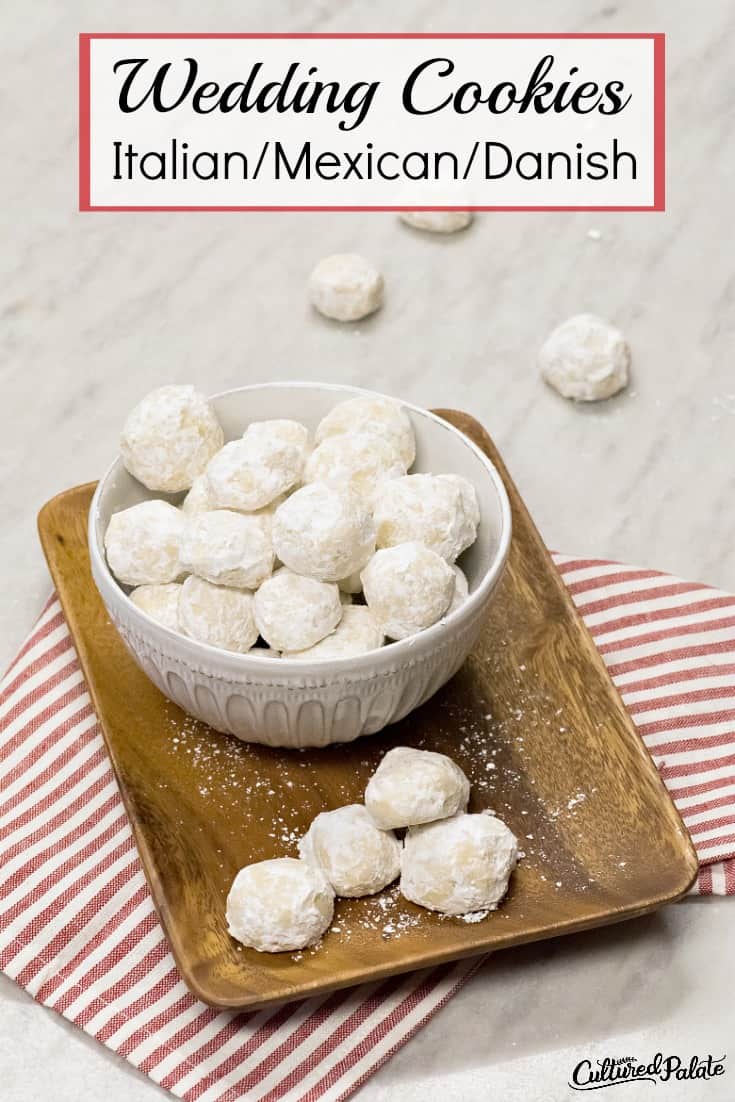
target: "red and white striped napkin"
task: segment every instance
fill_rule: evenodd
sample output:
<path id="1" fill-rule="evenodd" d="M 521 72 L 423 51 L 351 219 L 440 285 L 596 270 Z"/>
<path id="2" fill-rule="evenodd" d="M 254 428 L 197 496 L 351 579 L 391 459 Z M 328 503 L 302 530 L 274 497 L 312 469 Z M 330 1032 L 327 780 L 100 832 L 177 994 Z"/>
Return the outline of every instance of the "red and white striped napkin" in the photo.
<path id="1" fill-rule="evenodd" d="M 60 605 L 53 597 L 0 685 L 0 968 L 42 1003 L 49 1005 L 181 1098 L 206 1102 L 335 1102 L 348 1096 L 461 987 L 482 961 L 467 961 L 276 1008 L 240 1014 L 218 1012 L 197 1002 L 180 980 L 154 909 Z M 735 894 L 735 597 L 663 574 L 612 563 L 555 556 L 556 562 L 694 839 L 702 866 L 696 891 L 702 894 Z"/>

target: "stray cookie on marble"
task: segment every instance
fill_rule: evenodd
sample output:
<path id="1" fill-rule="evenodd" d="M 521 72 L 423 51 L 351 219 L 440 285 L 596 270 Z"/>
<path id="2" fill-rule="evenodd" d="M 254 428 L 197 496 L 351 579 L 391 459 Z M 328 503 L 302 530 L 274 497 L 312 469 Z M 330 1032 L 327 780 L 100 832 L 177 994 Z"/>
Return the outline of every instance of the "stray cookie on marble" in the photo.
<path id="1" fill-rule="evenodd" d="M 413 228 L 432 233 L 441 234 L 451 234 L 467 228 L 473 220 L 473 215 L 471 211 L 451 210 L 416 210 L 400 212 L 400 220 Z"/>
<path id="2" fill-rule="evenodd" d="M 595 401 L 607 399 L 626 387 L 629 381 L 630 349 L 621 331 L 604 320 L 592 314 L 580 314 L 569 319 L 554 330 L 543 344 L 538 356 L 538 365 L 544 380 L 563 397 L 579 401 Z"/>
<path id="3" fill-rule="evenodd" d="M 370 262 L 357 254 L 334 254 L 323 259 L 316 265 L 309 278 L 309 296 L 314 307 L 326 317 L 340 321 L 357 321 L 373 313 L 381 306 L 384 286 L 382 275 Z"/>

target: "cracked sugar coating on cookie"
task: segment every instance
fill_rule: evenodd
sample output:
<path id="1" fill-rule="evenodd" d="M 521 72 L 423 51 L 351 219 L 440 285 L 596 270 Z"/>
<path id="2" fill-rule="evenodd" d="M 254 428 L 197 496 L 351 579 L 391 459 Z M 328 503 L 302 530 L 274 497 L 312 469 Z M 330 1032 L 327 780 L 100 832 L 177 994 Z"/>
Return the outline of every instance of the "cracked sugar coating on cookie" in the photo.
<path id="1" fill-rule="evenodd" d="M 134 586 L 175 582 L 185 571 L 180 561 L 180 543 L 186 522 L 178 509 L 164 501 L 153 500 L 140 503 L 111 516 L 104 538 L 108 566 L 120 583 Z"/>
<path id="2" fill-rule="evenodd" d="M 455 578 L 455 585 L 451 603 L 445 615 L 449 615 L 462 605 L 469 595 L 469 588 L 468 581 L 464 573 L 459 566 L 453 563 L 452 568 Z"/>
<path id="3" fill-rule="evenodd" d="M 326 317 L 340 321 L 356 321 L 369 315 L 378 309 L 382 303 L 383 293 L 383 279 L 379 271 L 368 261 L 357 254 L 335 254 L 325 258 L 318 263 L 309 277 L 308 286 L 310 300 L 315 308 Z"/>
<path id="4" fill-rule="evenodd" d="M 253 590 L 271 574 L 274 560 L 272 544 L 267 528 L 262 519 L 223 509 L 193 515 L 185 520 L 181 543 L 181 559 L 186 571 L 216 584 Z"/>
<path id="5" fill-rule="evenodd" d="M 241 869 L 235 878 L 227 898 L 226 913 L 229 933 L 242 944 L 263 952 L 277 952 L 298 950 L 316 944 L 331 923 L 334 909 L 334 892 L 320 869 L 301 860 L 286 857 L 259 862 Z"/>
<path id="6" fill-rule="evenodd" d="M 428 232 L 440 234 L 451 234 L 467 228 L 473 220 L 473 214 L 469 211 L 445 210 L 441 211 L 418 210 L 414 211 L 402 211 L 399 216 L 402 221 L 414 228 Z"/>
<path id="7" fill-rule="evenodd" d="M 296 652 L 284 653 L 283 657 L 299 660 L 351 657 L 382 647 L 384 636 L 381 626 L 371 611 L 364 605 L 345 605 L 342 612 L 342 619 L 334 631 L 310 648 Z M 344 594 L 339 597 L 344 605 Z"/>
<path id="8" fill-rule="evenodd" d="M 412 828 L 407 832 L 401 857 L 401 893 L 411 901 L 429 909 L 452 915 L 458 915 L 494 909 L 507 891 L 509 877 L 517 862 L 518 847 L 516 838 L 503 822 L 488 811 L 477 814 L 459 814 L 452 818 Z"/>
<path id="9" fill-rule="evenodd" d="M 183 633 L 200 642 L 232 652 L 247 653 L 254 646 L 259 634 L 254 620 L 252 594 L 243 590 L 216 585 L 202 578 L 192 575 L 183 583 L 179 600 L 179 617 Z"/>
<path id="10" fill-rule="evenodd" d="M 306 439 L 294 429 L 305 429 L 296 422 L 275 421 L 255 423 L 248 428 L 241 439 L 227 443 L 208 464 L 206 472 L 211 497 L 217 507 L 252 512 L 267 506 L 298 483 L 302 475 L 307 449 L 308 433 Z M 284 430 L 283 425 L 294 427 Z"/>
<path id="11" fill-rule="evenodd" d="M 139 608 L 154 620 L 173 631 L 181 632 L 178 611 L 179 596 L 183 586 L 178 583 L 141 585 L 130 593 L 130 600 Z"/>
<path id="12" fill-rule="evenodd" d="M 276 574 L 261 585 L 254 597 L 254 611 L 256 623 L 260 633 L 269 645 L 279 651 L 301 651 L 314 645 L 335 629 L 342 618 L 343 610 L 336 584 L 330 584 L 296 574 L 286 568 L 281 568 Z"/>
<path id="13" fill-rule="evenodd" d="M 360 433 L 366 433 L 383 437 L 397 449 L 407 471 L 415 459 L 415 439 L 411 422 L 405 410 L 396 402 L 388 398 L 364 396 L 344 401 L 335 406 L 320 422 L 315 433 L 316 445 L 333 436 Z"/>
<path id="14" fill-rule="evenodd" d="M 384 830 L 417 825 L 448 817 L 466 809 L 470 792 L 469 780 L 452 759 L 443 754 L 406 747 L 395 747 L 384 756 L 365 790 L 365 805 L 376 825 Z"/>
<path id="15" fill-rule="evenodd" d="M 172 385 L 158 388 L 147 395 L 136 405 L 126 419 L 120 439 L 120 448 L 125 468 L 148 488 L 155 491 L 172 492 L 189 489 L 197 476 L 203 472 L 210 459 L 222 447 L 224 436 L 213 408 L 205 396 L 190 385 Z"/>
<path id="16" fill-rule="evenodd" d="M 376 496 L 374 514 L 377 527 L 377 547 L 385 548 L 411 541 L 421 542 L 451 563 L 475 541 L 477 532 L 476 514 L 465 506 L 465 489 L 445 477 L 428 474 L 413 474 L 385 482 Z"/>
<path id="17" fill-rule="evenodd" d="M 405 475 L 406 465 L 400 454 L 397 444 L 387 438 L 361 432 L 328 437 L 316 447 L 306 463 L 303 477 L 304 483 L 323 482 L 338 488 L 351 488 L 370 502 L 379 494 L 384 482 Z"/>
<path id="18" fill-rule="evenodd" d="M 344 897 L 356 897 L 374 894 L 393 882 L 400 873 L 400 843 L 392 832 L 378 829 L 362 804 L 354 804 L 318 814 L 299 843 L 299 853 L 302 859 L 321 869 L 337 895 Z"/>
<path id="19" fill-rule="evenodd" d="M 361 574 L 367 604 L 382 626 L 386 635 L 392 639 L 402 639 L 434 624 L 445 614 L 451 602 L 455 585 L 455 577 L 449 565 L 437 554 L 421 543 L 407 542 L 375 553 Z"/>
<path id="20" fill-rule="evenodd" d="M 580 401 L 594 401 L 609 398 L 627 386 L 629 379 L 630 349 L 621 332 L 604 320 L 591 314 L 583 314 L 572 317 L 555 329 L 546 340 L 538 355 L 538 364 L 544 380 L 564 397 Z"/>
<path id="21" fill-rule="evenodd" d="M 320 482 L 314 482 L 295 491 L 277 510 L 273 520 L 272 534 L 275 552 L 280 560 L 293 571 L 324 581 L 335 582 L 361 569 L 367 562 L 375 548 L 375 528 L 371 514 L 363 498 L 349 488 L 339 488 Z"/>

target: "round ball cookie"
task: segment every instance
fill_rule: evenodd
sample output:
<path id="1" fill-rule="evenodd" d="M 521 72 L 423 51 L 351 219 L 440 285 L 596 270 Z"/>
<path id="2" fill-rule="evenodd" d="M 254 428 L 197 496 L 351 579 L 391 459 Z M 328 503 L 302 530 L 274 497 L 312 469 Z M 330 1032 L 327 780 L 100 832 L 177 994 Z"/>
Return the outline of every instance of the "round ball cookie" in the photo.
<path id="1" fill-rule="evenodd" d="M 442 557 L 423 544 L 414 541 L 377 551 L 362 572 L 364 595 L 368 606 L 382 625 L 386 635 L 394 641 L 412 635 L 434 624 L 447 612 L 454 593 L 455 577 L 451 568 Z"/>
<path id="2" fill-rule="evenodd" d="M 179 600 L 179 618 L 182 632 L 194 640 L 232 652 L 247 653 L 254 646 L 259 634 L 254 620 L 252 594 L 235 588 L 216 585 L 192 574 L 183 584 Z"/>
<path id="3" fill-rule="evenodd" d="M 507 891 L 509 877 L 517 862 L 518 852 L 517 839 L 502 821 L 488 811 L 477 814 L 460 814 L 451 818 L 412 828 L 407 832 L 401 857 L 401 876 L 400 889 L 405 898 L 426 908 L 451 915 L 458 915 L 494 909 Z"/>
<path id="4" fill-rule="evenodd" d="M 185 525 L 184 519 L 179 510 L 164 501 L 153 500 L 142 502 L 113 515 L 110 519 L 104 539 L 108 565 L 119 582 L 133 586 L 175 582 L 184 572 L 180 558 L 180 545 Z"/>
<path id="5" fill-rule="evenodd" d="M 393 882 L 400 873 L 400 843 L 392 832 L 378 829 L 362 804 L 352 804 L 316 816 L 308 830 L 299 843 L 299 854 L 302 859 L 320 869 L 339 897 L 357 897 L 374 894 Z"/>
<path id="6" fill-rule="evenodd" d="M 299 575 L 282 567 L 276 574 L 261 585 L 254 597 L 254 612 L 256 624 L 261 635 L 270 646 L 281 652 L 301 651 L 313 646 L 335 629 L 342 618 L 343 610 L 337 586 Z"/>
<path id="7" fill-rule="evenodd" d="M 415 459 L 415 438 L 410 419 L 404 409 L 396 402 L 388 398 L 367 396 L 347 400 L 338 404 L 320 421 L 315 434 L 316 445 L 333 436 L 361 433 L 366 433 L 383 437 L 397 449 L 407 471 Z"/>
<path id="8" fill-rule="evenodd" d="M 467 777 L 452 759 L 443 754 L 406 747 L 395 747 L 384 756 L 365 790 L 365 805 L 376 825 L 383 830 L 417 825 L 453 816 L 467 807 L 470 787 Z"/>
<path id="9" fill-rule="evenodd" d="M 447 615 L 453 612 L 462 605 L 469 595 L 469 587 L 467 578 L 461 569 L 454 563 L 452 570 L 455 576 L 455 585 L 451 603 L 447 611 Z"/>
<path id="10" fill-rule="evenodd" d="M 287 857 L 262 861 L 245 867 L 238 872 L 227 897 L 226 912 L 229 933 L 242 944 L 262 952 L 294 951 L 315 945 L 331 923 L 334 909 L 334 892 L 320 869 L 303 861 Z"/>
<path id="11" fill-rule="evenodd" d="M 181 632 L 178 611 L 179 596 L 183 586 L 178 583 L 169 583 L 165 584 L 143 585 L 130 592 L 130 599 L 139 608 L 154 620 L 173 631 Z"/>
<path id="12" fill-rule="evenodd" d="M 251 422 L 247 427 L 243 435 L 253 440 L 259 439 L 265 442 L 277 440 L 286 445 L 292 445 L 300 450 L 304 463 L 311 449 L 309 432 L 306 426 L 297 421 L 289 419 L 271 419 L 266 421 Z"/>
<path id="13" fill-rule="evenodd" d="M 284 653 L 282 657 L 299 660 L 330 659 L 355 656 L 381 647 L 384 640 L 382 628 L 370 610 L 364 605 L 349 605 L 343 607 L 342 618 L 335 630 L 313 646 L 305 650 Z"/>
<path id="14" fill-rule="evenodd" d="M 443 477 L 429 474 L 415 474 L 393 479 L 383 484 L 375 500 L 374 516 L 377 529 L 377 547 L 386 548 L 412 541 L 418 541 L 437 553 L 450 564 L 476 539 L 477 529 L 473 514 L 468 516 L 464 503 L 463 491 L 455 484 Z"/>
<path id="15" fill-rule="evenodd" d="M 204 472 L 196 478 L 181 504 L 181 511 L 188 516 L 216 509 L 209 487 L 207 476 Z"/>
<path id="16" fill-rule="evenodd" d="M 538 355 L 538 365 L 544 380 L 562 396 L 579 401 L 595 401 L 609 398 L 627 386 L 629 379 L 630 349 L 621 332 L 604 320 L 591 314 L 583 314 L 572 317 L 555 329 L 546 340 Z"/>
<path id="17" fill-rule="evenodd" d="M 370 315 L 382 305 L 384 283 L 380 272 L 367 260 L 356 254 L 335 254 L 322 259 L 312 271 L 308 284 L 309 296 L 312 304 L 323 316 L 340 321 L 355 321 Z"/>
<path id="18" fill-rule="evenodd" d="M 148 488 L 155 491 L 172 492 L 188 489 L 223 443 L 223 432 L 211 405 L 204 395 L 190 385 L 172 385 L 157 388 L 142 399 L 127 416 L 120 439 L 120 448 L 125 468 Z"/>
<path id="19" fill-rule="evenodd" d="M 473 214 L 469 211 L 447 210 L 438 211 L 419 210 L 401 212 L 400 217 L 403 222 L 416 229 L 437 234 L 451 234 L 467 228 L 473 220 Z"/>
<path id="20" fill-rule="evenodd" d="M 308 484 L 317 481 L 323 482 L 341 489 L 349 487 L 370 502 L 378 496 L 384 482 L 405 475 L 406 465 L 395 443 L 383 437 L 361 432 L 328 437 L 312 452 L 304 468 L 303 481 Z"/>
<path id="21" fill-rule="evenodd" d="M 206 469 L 210 495 L 217 508 L 225 508 L 247 512 L 253 512 L 267 506 L 298 483 L 301 478 L 306 453 L 304 446 L 289 433 L 273 427 L 284 422 L 260 422 L 249 427 L 241 439 L 227 443 L 210 461 Z M 293 426 L 297 422 L 286 422 Z"/>
<path id="22" fill-rule="evenodd" d="M 454 474 L 442 474 L 435 476 L 441 481 L 445 482 L 454 487 L 459 491 L 461 502 L 461 507 L 464 512 L 468 530 L 474 530 L 475 534 L 480 523 L 481 515 L 476 489 L 470 481 L 462 476 Z"/>
<path id="23" fill-rule="evenodd" d="M 294 492 L 276 511 L 273 521 L 272 534 L 274 549 L 280 561 L 295 572 L 324 581 L 335 582 L 360 569 L 367 563 L 375 548 L 375 528 L 371 514 L 362 497 L 349 488 L 340 488 L 320 482 L 313 482 Z"/>
<path id="24" fill-rule="evenodd" d="M 186 571 L 215 584 L 240 588 L 253 589 L 270 576 L 273 568 L 273 549 L 269 534 L 261 519 L 224 509 L 205 512 L 190 517 L 185 523 L 180 546 L 181 559 Z"/>

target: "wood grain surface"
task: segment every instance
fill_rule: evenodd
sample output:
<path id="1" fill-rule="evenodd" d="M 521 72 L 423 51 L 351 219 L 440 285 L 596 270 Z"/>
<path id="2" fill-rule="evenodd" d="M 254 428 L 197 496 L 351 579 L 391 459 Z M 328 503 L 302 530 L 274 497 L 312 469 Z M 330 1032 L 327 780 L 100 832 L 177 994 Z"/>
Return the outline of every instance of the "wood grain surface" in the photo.
<path id="1" fill-rule="evenodd" d="M 90 575 L 85 524 L 94 485 L 80 486 L 51 500 L 38 516 L 41 541 L 73 636 L 130 819 L 151 890 L 183 978 L 198 997 L 216 1007 L 243 1008 L 312 995 L 473 954 L 604 924 L 643 914 L 685 893 L 697 873 L 696 856 L 684 827 L 490 438 L 470 415 L 441 409 L 438 413 L 468 434 L 498 466 L 512 502 L 514 531 L 510 560 L 479 644 L 458 675 L 423 708 L 378 735 L 324 750 L 290 752 L 241 743 L 188 717 L 160 694 L 135 664 L 111 624 Z M 433 914 L 402 900 L 395 887 L 373 898 L 338 901 L 333 926 L 319 948 L 298 954 L 261 954 L 238 946 L 227 934 L 223 905 L 235 872 L 248 862 L 296 853 L 296 841 L 317 812 L 361 800 L 367 779 L 387 749 L 401 743 L 451 754 L 473 784 L 470 811 L 493 808 L 519 837 L 524 854 L 503 905 L 484 920 L 470 923 Z"/>

